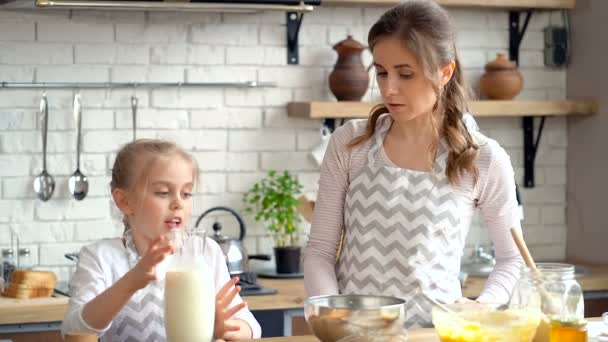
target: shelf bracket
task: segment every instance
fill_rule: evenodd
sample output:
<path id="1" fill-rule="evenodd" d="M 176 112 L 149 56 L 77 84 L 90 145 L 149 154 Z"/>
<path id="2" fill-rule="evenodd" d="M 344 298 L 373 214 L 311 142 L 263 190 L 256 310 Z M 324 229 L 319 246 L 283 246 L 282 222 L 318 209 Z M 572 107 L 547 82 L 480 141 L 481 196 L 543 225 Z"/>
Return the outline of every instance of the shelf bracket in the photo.
<path id="1" fill-rule="evenodd" d="M 537 154 L 538 148 L 545 122 L 546 116 L 541 116 L 540 124 L 536 135 L 536 139 L 534 139 L 534 117 L 530 116 L 526 116 L 522 118 L 522 122 L 524 138 L 524 187 L 529 188 L 533 188 L 535 185 L 534 169 L 535 171 L 535 159 Z"/>
<path id="2" fill-rule="evenodd" d="M 297 65 L 299 62 L 299 45 L 298 38 L 301 25 L 303 19 L 304 13 L 291 12 L 287 12 L 286 15 L 287 37 L 287 64 Z"/>
<path id="3" fill-rule="evenodd" d="M 323 120 L 322 125 L 328 128 L 331 133 L 333 133 L 336 128 L 336 119 L 334 118 L 326 118 L 324 119 Z"/>
<path id="4" fill-rule="evenodd" d="M 524 187 L 532 189 L 535 185 L 534 169 L 535 171 L 535 160 L 546 117 L 542 116 L 538 132 L 534 140 L 534 116 L 524 116 L 522 119 L 524 154 Z M 523 11 L 525 17 L 522 26 L 520 18 L 522 12 L 518 11 L 509 11 L 509 58 L 519 66 L 519 58 L 520 46 L 527 29 L 531 17 L 534 12 L 531 10 Z"/>

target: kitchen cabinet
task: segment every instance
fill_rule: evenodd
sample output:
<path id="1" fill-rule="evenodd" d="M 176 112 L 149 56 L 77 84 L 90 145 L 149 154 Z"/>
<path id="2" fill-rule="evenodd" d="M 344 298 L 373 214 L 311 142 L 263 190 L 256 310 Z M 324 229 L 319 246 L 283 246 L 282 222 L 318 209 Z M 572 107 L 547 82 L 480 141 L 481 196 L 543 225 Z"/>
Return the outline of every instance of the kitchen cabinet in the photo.
<path id="1" fill-rule="evenodd" d="M 600 317 L 604 312 L 608 312 L 608 291 L 594 291 L 590 292 L 586 292 L 584 295 L 585 317 Z"/>

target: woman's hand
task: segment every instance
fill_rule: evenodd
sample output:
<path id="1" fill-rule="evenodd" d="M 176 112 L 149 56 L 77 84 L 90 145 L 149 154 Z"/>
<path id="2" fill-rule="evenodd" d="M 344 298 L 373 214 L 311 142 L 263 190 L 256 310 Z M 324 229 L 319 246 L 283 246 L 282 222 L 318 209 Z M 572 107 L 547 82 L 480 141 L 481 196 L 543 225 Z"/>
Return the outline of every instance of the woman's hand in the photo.
<path id="1" fill-rule="evenodd" d="M 465 297 L 461 297 L 455 301 L 455 303 L 462 304 L 479 304 L 479 303 L 470 299 Z"/>
<path id="2" fill-rule="evenodd" d="M 460 305 L 460 307 L 463 307 L 473 309 L 492 309 L 498 307 L 498 305 L 494 305 L 486 303 L 482 303 L 475 300 L 472 300 L 465 297 L 462 297 L 454 302 Z"/>
<path id="3" fill-rule="evenodd" d="M 241 290 L 241 286 L 235 286 L 239 280 L 239 277 L 234 277 L 228 281 L 216 295 L 215 320 L 215 328 L 214 333 L 216 338 L 221 339 L 230 340 L 232 335 L 242 335 L 237 333 L 243 325 L 237 320 L 229 319 L 235 314 L 242 309 L 246 307 L 246 303 L 242 302 L 232 307 L 230 307 L 233 300 Z"/>
<path id="4" fill-rule="evenodd" d="M 125 277 L 132 290 L 136 291 L 147 286 L 152 281 L 157 279 L 155 268 L 161 262 L 169 255 L 173 253 L 174 247 L 173 243 L 161 235 L 158 239 L 154 241 L 145 254 L 140 260 L 125 276 Z"/>

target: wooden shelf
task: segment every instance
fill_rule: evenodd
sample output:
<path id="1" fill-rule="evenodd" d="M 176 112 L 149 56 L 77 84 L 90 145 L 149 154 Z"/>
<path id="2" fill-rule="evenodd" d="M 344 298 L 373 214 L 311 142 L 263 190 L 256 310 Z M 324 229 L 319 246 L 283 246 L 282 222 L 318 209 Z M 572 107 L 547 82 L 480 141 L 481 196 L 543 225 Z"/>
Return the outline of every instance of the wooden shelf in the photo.
<path id="1" fill-rule="evenodd" d="M 598 106 L 595 101 L 576 101 L 566 100 L 544 101 L 473 101 L 469 102 L 470 110 L 475 117 L 506 117 L 539 116 L 584 115 L 593 114 L 597 112 Z M 308 118 L 312 119 L 333 118 L 367 118 L 374 104 L 362 102 L 292 102 L 288 104 L 288 115 L 294 117 Z"/>
<path id="2" fill-rule="evenodd" d="M 440 4 L 447 7 L 469 7 L 492 8 L 515 9 L 522 9 L 526 8 L 533 9 L 574 9 L 577 0 L 435 0 Z M 321 4 L 326 5 L 335 6 L 348 5 L 375 6 L 390 6 L 398 4 L 400 0 L 323 0 Z"/>

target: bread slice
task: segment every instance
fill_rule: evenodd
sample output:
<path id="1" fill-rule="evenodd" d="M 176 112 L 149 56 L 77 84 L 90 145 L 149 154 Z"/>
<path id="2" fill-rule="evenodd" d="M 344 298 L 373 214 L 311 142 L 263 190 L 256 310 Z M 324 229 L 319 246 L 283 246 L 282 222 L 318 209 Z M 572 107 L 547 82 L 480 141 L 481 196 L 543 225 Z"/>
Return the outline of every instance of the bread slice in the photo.
<path id="1" fill-rule="evenodd" d="M 52 296 L 55 287 L 57 283 L 57 277 L 53 272 L 45 271 L 23 270 L 15 270 L 11 276 L 11 280 L 8 286 L 3 292 L 3 296 L 22 299 L 25 298 L 33 298 L 48 297 Z"/>
<path id="2" fill-rule="evenodd" d="M 33 288 L 18 286 L 9 285 L 3 292 L 3 296 L 8 297 L 20 299 L 39 298 L 50 297 L 53 295 L 54 289 L 52 288 L 45 288 L 41 287 L 37 288 Z"/>
<path id="3" fill-rule="evenodd" d="M 24 285 L 28 287 L 34 288 L 38 287 L 53 288 L 55 287 L 57 282 L 57 278 L 54 273 L 49 271 L 29 270 L 15 270 L 12 274 L 10 283 L 15 284 Z"/>

